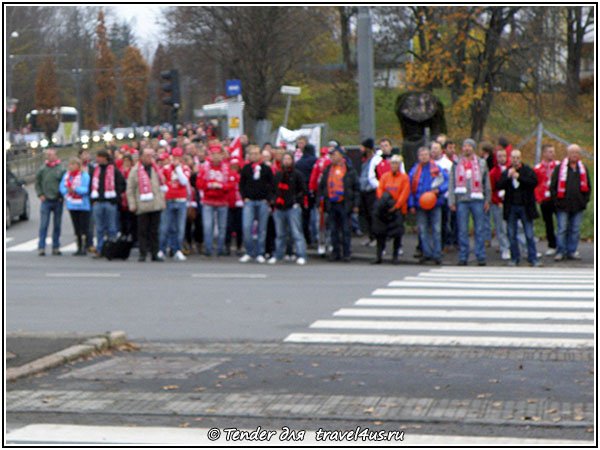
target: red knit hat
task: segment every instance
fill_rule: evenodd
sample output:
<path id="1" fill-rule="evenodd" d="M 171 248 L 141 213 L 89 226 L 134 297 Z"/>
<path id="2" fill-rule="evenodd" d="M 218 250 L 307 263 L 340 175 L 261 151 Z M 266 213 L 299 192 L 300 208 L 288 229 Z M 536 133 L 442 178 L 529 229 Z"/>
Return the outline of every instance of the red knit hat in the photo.
<path id="1" fill-rule="evenodd" d="M 171 152 L 172 156 L 179 157 L 183 156 L 183 149 L 179 147 L 175 147 Z"/>

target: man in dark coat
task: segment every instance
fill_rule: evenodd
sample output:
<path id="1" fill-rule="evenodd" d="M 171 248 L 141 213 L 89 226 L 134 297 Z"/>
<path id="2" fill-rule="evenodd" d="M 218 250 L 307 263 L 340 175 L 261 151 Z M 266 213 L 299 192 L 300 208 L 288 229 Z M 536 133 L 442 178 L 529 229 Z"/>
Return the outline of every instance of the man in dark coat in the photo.
<path id="1" fill-rule="evenodd" d="M 297 161 L 295 166 L 296 170 L 302 174 L 306 188 L 308 202 L 305 205 L 304 201 L 300 204 L 302 209 L 302 224 L 304 236 L 307 244 L 309 245 L 318 240 L 316 218 L 316 211 L 312 212 L 315 204 L 315 199 L 308 190 L 308 183 L 314 166 L 317 160 L 315 148 L 312 144 L 306 144 L 302 150 L 302 157 Z"/>
<path id="2" fill-rule="evenodd" d="M 329 227 L 331 231 L 331 241 L 333 248 L 330 261 L 340 260 L 340 232 L 342 236 L 343 248 L 343 262 L 350 262 L 350 250 L 351 236 L 349 220 L 352 213 L 357 213 L 360 200 L 358 178 L 356 172 L 346 163 L 344 150 L 338 146 L 332 150 L 330 155 L 332 162 L 324 171 L 319 186 L 317 197 L 325 200 L 324 204 L 329 216 Z"/>
<path id="3" fill-rule="evenodd" d="M 561 261 L 565 259 L 581 259 L 577 249 L 580 233 L 580 227 L 583 213 L 590 199 L 591 191 L 589 172 L 580 159 L 581 148 L 576 144 L 571 144 L 567 149 L 567 157 L 559 164 L 555 168 L 552 174 L 550 188 L 551 194 L 557 213 L 557 249 L 554 261 Z"/>
<path id="4" fill-rule="evenodd" d="M 511 260 L 508 265 L 513 266 L 519 265 L 520 255 L 519 245 L 517 237 L 517 224 L 520 219 L 524 229 L 527 242 L 528 254 L 527 258 L 530 266 L 538 267 L 543 265 L 538 261 L 532 221 L 539 216 L 536 206 L 534 191 L 538 182 L 534 169 L 521 163 L 521 151 L 513 150 L 511 154 L 511 167 L 503 172 L 496 186 L 501 190 L 505 190 L 504 203 L 504 218 L 508 223 L 508 234 L 510 242 Z"/>

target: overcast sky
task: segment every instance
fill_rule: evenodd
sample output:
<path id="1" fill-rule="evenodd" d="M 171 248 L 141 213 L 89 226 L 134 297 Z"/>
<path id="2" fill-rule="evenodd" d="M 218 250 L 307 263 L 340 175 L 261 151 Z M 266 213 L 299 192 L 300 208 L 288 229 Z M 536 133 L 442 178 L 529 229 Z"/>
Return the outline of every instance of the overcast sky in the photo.
<path id="1" fill-rule="evenodd" d="M 160 11 L 163 5 L 153 4 L 110 4 L 116 15 L 119 20 L 125 19 L 130 22 L 135 33 L 138 39 L 138 43 L 140 47 L 150 47 L 153 53 L 159 41 L 159 27 L 155 21 L 161 16 Z"/>

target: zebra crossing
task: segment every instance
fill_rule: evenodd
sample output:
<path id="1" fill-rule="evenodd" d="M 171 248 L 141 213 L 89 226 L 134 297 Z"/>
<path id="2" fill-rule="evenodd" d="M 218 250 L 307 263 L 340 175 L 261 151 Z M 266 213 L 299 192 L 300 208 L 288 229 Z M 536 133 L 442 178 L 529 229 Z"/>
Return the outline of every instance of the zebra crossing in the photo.
<path id="1" fill-rule="evenodd" d="M 333 318 L 317 320 L 310 325 L 308 331 L 292 333 L 283 342 L 313 343 L 408 345 L 562 348 L 588 348 L 594 346 L 595 319 L 595 274 L 593 269 L 562 269 L 470 267 L 448 267 L 434 269 L 391 282 L 384 288 L 374 290 L 369 298 L 359 298 L 352 307 L 339 309 L 333 313 Z"/>
<path id="2" fill-rule="evenodd" d="M 7 252 L 30 252 L 37 251 L 39 239 L 35 238 L 21 243 L 8 246 L 13 240 L 12 236 L 5 239 L 6 249 Z M 75 242 L 61 246 L 60 249 L 63 252 L 73 252 L 77 250 L 77 246 Z M 46 248 L 52 248 L 52 237 L 46 237 Z"/>

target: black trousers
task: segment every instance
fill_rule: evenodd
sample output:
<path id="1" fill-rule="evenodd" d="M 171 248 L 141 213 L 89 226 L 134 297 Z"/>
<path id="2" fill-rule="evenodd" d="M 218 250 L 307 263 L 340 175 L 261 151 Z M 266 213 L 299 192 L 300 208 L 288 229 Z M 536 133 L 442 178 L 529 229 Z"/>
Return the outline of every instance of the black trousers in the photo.
<path id="1" fill-rule="evenodd" d="M 241 250 L 243 241 L 242 220 L 242 214 L 243 208 L 239 207 L 235 207 L 233 208 L 229 208 L 227 226 L 225 242 L 226 249 L 230 249 L 232 238 L 233 231 L 236 233 L 236 246 L 237 250 Z"/>
<path id="2" fill-rule="evenodd" d="M 270 254 L 268 255 L 273 255 L 275 251 L 275 245 L 276 233 L 274 220 L 272 214 L 269 214 L 267 225 L 267 231 L 265 245 L 265 253 Z"/>
<path id="3" fill-rule="evenodd" d="M 69 210 L 70 215 L 75 233 L 77 237 L 78 242 L 85 234 L 86 236 L 89 226 L 90 211 L 73 210 Z"/>
<path id="4" fill-rule="evenodd" d="M 361 203 L 360 214 L 363 218 L 365 222 L 367 227 L 365 231 L 368 235 L 369 239 L 373 240 L 375 237 L 372 231 L 372 211 L 374 204 L 376 200 L 376 191 L 372 190 L 374 191 L 362 192 L 360 193 Z"/>
<path id="5" fill-rule="evenodd" d="M 131 236 L 132 242 L 137 242 L 137 221 L 135 213 L 128 210 L 121 210 L 119 216 L 120 220 L 121 234 L 124 236 Z"/>
<path id="6" fill-rule="evenodd" d="M 156 256 L 159 249 L 159 230 L 161 211 L 155 211 L 146 213 L 137 215 L 138 233 L 138 239 L 140 256 L 146 257 L 149 249 L 152 256 Z"/>
<path id="7" fill-rule="evenodd" d="M 553 217 L 556 213 L 554 202 L 551 200 L 545 200 L 540 203 L 541 213 L 542 211 L 542 217 L 544 221 L 546 230 L 546 235 L 548 242 L 549 248 L 555 249 L 557 246 L 556 237 L 554 229 L 554 224 Z"/>

